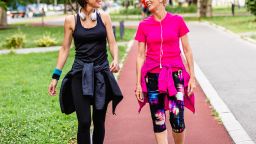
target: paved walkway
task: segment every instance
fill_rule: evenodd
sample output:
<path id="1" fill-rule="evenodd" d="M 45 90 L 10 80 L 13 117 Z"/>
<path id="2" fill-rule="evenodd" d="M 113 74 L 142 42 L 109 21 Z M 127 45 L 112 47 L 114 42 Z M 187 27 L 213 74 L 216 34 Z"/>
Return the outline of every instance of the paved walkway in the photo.
<path id="1" fill-rule="evenodd" d="M 151 120 L 148 106 L 145 107 L 140 114 L 137 113 L 138 105 L 134 94 L 135 82 L 136 77 L 135 70 L 136 53 L 137 49 L 135 44 L 128 55 L 123 68 L 120 74 L 119 84 L 120 84 L 122 91 L 124 95 L 124 99 L 117 109 L 117 116 L 113 116 L 111 113 L 111 105 L 109 105 L 109 110 L 107 114 L 106 127 L 106 133 L 105 144 L 156 144 L 154 137 L 152 129 L 152 124 Z M 205 100 L 205 96 L 199 86 L 198 87 L 195 92 L 196 94 L 196 114 L 193 115 L 190 111 L 186 110 L 185 116 L 186 122 L 187 131 L 186 144 L 231 144 L 232 142 L 224 127 L 217 122 L 211 115 L 211 111 L 208 105 Z M 169 132 L 169 143 L 173 143 L 170 131 Z M 171 130 L 169 122 L 167 125 L 169 130 Z"/>
<path id="2" fill-rule="evenodd" d="M 45 21 L 44 24 L 48 26 L 63 26 L 64 24 L 65 17 L 61 17 L 57 19 L 53 19 Z M 138 26 L 139 22 L 138 20 L 132 21 L 132 20 L 130 21 L 125 21 L 124 23 L 126 27 L 135 28 Z M 31 23 L 36 26 L 38 26 L 36 25 L 40 26 L 43 24 L 39 21 L 40 22 L 35 22 Z M 112 25 L 117 26 L 119 26 L 119 21 L 114 21 L 113 20 Z"/>
<path id="3" fill-rule="evenodd" d="M 192 46 L 195 59 L 201 69 L 207 77 L 220 96 L 224 101 L 227 105 L 231 111 L 255 143 L 256 141 L 256 126 L 255 122 L 256 118 L 256 110 L 255 106 L 256 102 L 256 89 L 255 85 L 256 79 L 256 63 L 255 65 L 256 57 L 256 44 L 246 41 L 242 39 L 238 36 L 224 31 L 216 28 L 207 24 L 199 23 L 190 23 L 189 26 L 191 31 L 190 38 L 190 42 Z M 243 139 L 243 136 L 236 134 L 238 138 Z"/>
<path id="4" fill-rule="evenodd" d="M 53 46 L 49 47 L 45 47 L 29 48 L 14 49 L 12 50 L 7 49 L 3 50 L 0 50 L 0 55 L 3 54 L 7 54 L 11 52 L 13 52 L 17 54 L 21 54 L 36 53 L 42 53 L 47 52 L 58 51 L 61 46 Z M 124 46 L 128 45 L 128 42 L 126 41 L 122 41 L 124 42 L 117 42 L 118 46 Z"/>

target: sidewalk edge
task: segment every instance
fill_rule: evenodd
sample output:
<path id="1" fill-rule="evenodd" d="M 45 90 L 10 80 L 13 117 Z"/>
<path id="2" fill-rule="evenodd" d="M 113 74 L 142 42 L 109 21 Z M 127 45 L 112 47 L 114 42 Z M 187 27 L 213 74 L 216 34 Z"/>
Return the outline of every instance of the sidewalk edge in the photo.
<path id="1" fill-rule="evenodd" d="M 235 144 L 255 144 L 241 125 L 238 121 L 224 102 L 218 94 L 217 92 L 204 74 L 196 63 L 194 63 L 195 67 L 195 72 L 196 78 L 203 91 L 208 99 L 209 99 L 210 103 L 213 107 L 219 114 L 224 126 L 228 132 Z"/>

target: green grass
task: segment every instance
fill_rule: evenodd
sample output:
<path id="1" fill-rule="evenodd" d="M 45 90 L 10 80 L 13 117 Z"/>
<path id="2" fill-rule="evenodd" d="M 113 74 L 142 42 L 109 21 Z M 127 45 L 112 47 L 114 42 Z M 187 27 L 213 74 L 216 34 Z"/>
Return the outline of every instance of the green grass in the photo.
<path id="1" fill-rule="evenodd" d="M 0 67 L 1 65 L 0 74 L 0 106 L 1 104 L 0 111 L 1 112 L 0 119 L 0 143 L 60 143 L 75 135 L 75 131 L 76 124 L 74 114 L 70 117 L 64 115 L 60 113 L 58 101 L 58 97 L 51 97 L 47 95 L 47 88 L 52 70 L 55 66 L 57 54 L 56 52 L 54 53 L 39 54 L 17 55 L 13 54 L 0 56 Z M 71 63 L 70 58 L 64 70 L 66 72 L 68 67 L 70 67 Z"/>
<path id="2" fill-rule="evenodd" d="M 209 107 L 211 110 L 211 116 L 215 117 L 213 118 L 219 123 L 217 124 L 222 124 L 222 121 L 219 115 L 219 114 L 211 105 L 210 99 L 207 97 L 205 97 L 205 101 L 209 106 Z"/>
<path id="3" fill-rule="evenodd" d="M 212 107 L 211 108 L 211 114 L 218 123 L 218 124 L 222 124 L 222 121 L 218 112 Z"/>
<path id="4" fill-rule="evenodd" d="M 19 31 L 25 34 L 26 38 L 25 48 L 31 48 L 38 47 L 36 44 L 36 40 L 40 39 L 45 33 L 52 35 L 50 36 L 56 39 L 57 43 L 56 45 L 61 45 L 62 41 L 63 41 L 64 31 L 63 27 L 59 26 L 45 27 L 39 26 L 21 25 L 12 25 L 12 27 L 13 28 L 9 29 L 0 30 L 0 40 L 1 38 L 0 45 L 0 49 L 6 49 L 3 45 L 5 41 L 6 38 L 9 37 L 15 33 L 19 32 Z M 125 34 L 125 39 L 122 41 L 127 41 L 133 38 L 133 35 L 135 31 L 134 29 L 126 29 Z M 119 28 L 117 28 L 117 41 L 121 41 L 119 35 Z"/>
<path id="5" fill-rule="evenodd" d="M 231 15 L 232 14 L 231 11 L 231 7 L 216 7 L 218 8 L 213 8 L 213 13 L 216 14 L 226 14 Z M 242 8 L 235 7 L 235 15 L 238 14 L 238 15 L 243 14 L 248 14 L 249 13 L 246 9 L 245 7 L 240 7 Z"/>
<path id="6" fill-rule="evenodd" d="M 207 21 L 224 27 L 236 33 L 242 33 L 251 32 L 255 32 L 256 34 L 256 24 L 255 17 L 250 15 L 248 16 L 217 16 L 205 18 L 200 19 L 196 17 L 185 17 L 185 19 L 187 22 L 190 21 Z"/>
<path id="7" fill-rule="evenodd" d="M 252 16 L 237 16 L 233 17 L 229 16 L 230 17 L 215 17 L 206 19 L 207 21 L 212 22 L 218 25 L 220 25 L 232 31 L 237 33 L 250 32 L 256 32 L 256 21 L 253 20 L 256 19 Z"/>
<path id="8" fill-rule="evenodd" d="M 129 41 L 133 39 L 134 37 L 134 35 L 136 31 L 136 29 L 132 28 L 125 28 L 124 37 L 123 35 L 123 40 L 121 40 L 120 35 L 120 30 L 118 26 L 116 29 L 116 39 L 118 42 L 123 41 Z"/>
<path id="9" fill-rule="evenodd" d="M 224 27 L 236 33 L 255 32 L 256 32 L 256 24 L 255 17 L 249 14 L 249 12 L 247 12 L 246 8 L 240 8 L 240 9 L 236 7 L 236 14 L 238 15 L 232 16 L 231 15 L 231 8 L 227 7 L 221 7 L 219 8 L 213 8 L 213 15 L 222 14 L 228 14 L 225 16 L 216 16 L 204 18 L 199 19 L 198 17 L 184 17 L 186 21 L 206 21 L 211 22 Z"/>
<path id="10" fill-rule="evenodd" d="M 133 15 L 129 15 L 121 14 L 123 15 L 117 14 L 111 14 L 110 17 L 111 15 L 111 20 L 114 21 L 123 21 L 121 20 L 130 21 L 138 21 L 142 20 L 142 18 L 141 14 Z"/>
<path id="11" fill-rule="evenodd" d="M 200 19 L 196 17 L 184 17 L 185 21 L 189 22 L 190 21 L 206 21 L 211 22 L 224 27 L 236 33 L 252 32 L 256 32 L 256 24 L 255 17 L 253 16 L 218 16 L 214 16 L 216 17 L 212 17 L 202 18 Z"/>
<path id="12" fill-rule="evenodd" d="M 3 144 L 22 144 L 26 143 L 33 144 L 44 144 L 48 143 L 61 144 L 66 143 L 76 136 L 76 130 L 77 126 L 75 113 L 69 116 L 64 115 L 60 111 L 58 97 L 52 97 L 48 95 L 47 90 L 51 78 L 51 74 L 56 63 L 57 56 L 57 52 L 53 52 L 49 53 L 31 54 L 18 55 L 14 54 L 2 55 L 0 57 L 0 90 L 0 143 Z M 64 74 L 70 69 L 74 58 L 74 49 L 72 49 L 67 62 L 63 70 L 63 74 L 61 78 L 63 78 Z M 126 47 L 122 46 L 119 46 L 120 56 L 120 60 L 124 55 Z M 60 82 L 57 87 L 60 88 Z"/>
<path id="13" fill-rule="evenodd" d="M 188 7 L 183 7 L 175 6 L 177 7 L 172 7 L 168 5 L 167 7 L 166 5 L 166 10 L 172 13 L 177 13 L 181 14 L 188 13 L 196 13 L 197 11 L 197 6 L 196 5 L 186 6 Z"/>

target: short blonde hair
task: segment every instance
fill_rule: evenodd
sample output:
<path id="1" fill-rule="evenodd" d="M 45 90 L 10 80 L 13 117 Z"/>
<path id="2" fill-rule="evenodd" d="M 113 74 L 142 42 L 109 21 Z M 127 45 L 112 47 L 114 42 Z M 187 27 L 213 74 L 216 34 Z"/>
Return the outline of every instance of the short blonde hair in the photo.
<path id="1" fill-rule="evenodd" d="M 167 6 L 167 2 L 169 2 L 169 0 L 163 0 L 163 5 L 166 6 Z"/>

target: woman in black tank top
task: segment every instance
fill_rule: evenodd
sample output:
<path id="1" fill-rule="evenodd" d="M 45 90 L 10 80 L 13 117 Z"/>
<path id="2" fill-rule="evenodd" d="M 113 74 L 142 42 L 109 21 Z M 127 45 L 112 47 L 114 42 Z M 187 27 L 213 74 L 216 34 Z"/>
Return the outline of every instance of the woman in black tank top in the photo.
<path id="1" fill-rule="evenodd" d="M 103 144 L 105 132 L 105 120 L 108 102 L 112 101 L 112 106 L 113 114 L 115 114 L 116 107 L 123 98 L 121 91 L 112 73 L 119 71 L 118 56 L 118 48 L 114 36 L 110 17 L 108 14 L 96 11 L 101 5 L 101 0 L 77 0 L 81 7 L 78 14 L 74 16 L 67 16 L 64 25 L 64 39 L 63 44 L 59 51 L 57 65 L 53 73 L 51 82 L 48 90 L 49 94 L 53 96 L 56 95 L 56 89 L 57 83 L 69 53 L 71 43 L 73 35 L 75 46 L 75 57 L 73 65 L 70 71 L 63 78 L 60 90 L 60 103 L 61 111 L 66 114 L 70 114 L 76 112 L 78 124 L 77 140 L 78 144 L 91 144 L 90 134 L 91 116 L 91 105 L 93 106 L 92 117 L 94 128 L 92 136 L 93 144 Z M 111 56 L 114 58 L 110 66 L 107 59 L 107 50 L 106 43 L 108 40 Z"/>

